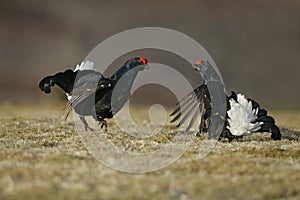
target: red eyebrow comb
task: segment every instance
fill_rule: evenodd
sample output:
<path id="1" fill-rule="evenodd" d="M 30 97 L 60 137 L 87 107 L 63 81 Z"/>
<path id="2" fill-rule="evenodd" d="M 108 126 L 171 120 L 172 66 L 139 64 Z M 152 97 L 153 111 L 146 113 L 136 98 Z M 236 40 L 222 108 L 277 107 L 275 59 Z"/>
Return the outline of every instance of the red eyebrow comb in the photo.
<path id="1" fill-rule="evenodd" d="M 141 57 L 139 60 L 144 64 L 147 64 L 147 59 L 145 57 Z"/>
<path id="2" fill-rule="evenodd" d="M 195 64 L 200 65 L 202 63 L 202 59 L 201 61 L 200 59 L 196 61 Z"/>

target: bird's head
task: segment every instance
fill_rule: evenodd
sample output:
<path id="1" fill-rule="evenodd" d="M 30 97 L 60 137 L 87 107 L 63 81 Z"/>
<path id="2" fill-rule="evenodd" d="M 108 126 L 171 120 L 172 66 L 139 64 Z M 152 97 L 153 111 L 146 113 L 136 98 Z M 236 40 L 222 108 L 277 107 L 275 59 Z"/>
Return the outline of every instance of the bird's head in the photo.
<path id="1" fill-rule="evenodd" d="M 211 81 L 221 81 L 222 83 L 222 79 L 219 72 L 218 73 L 217 68 L 212 66 L 209 61 L 199 60 L 201 59 L 197 60 L 193 66 L 193 69 L 198 72 L 199 72 L 206 82 Z"/>
<path id="2" fill-rule="evenodd" d="M 138 67 L 140 70 L 141 71 L 147 68 L 148 67 L 147 63 L 148 65 L 148 62 L 146 58 L 144 57 L 136 57 L 132 58 L 125 63 L 125 65 L 128 69 L 128 70 Z"/>
<path id="3" fill-rule="evenodd" d="M 196 60 L 195 64 L 193 65 L 193 69 L 196 71 L 201 72 L 202 69 L 200 69 L 204 67 L 202 66 L 205 65 L 205 61 L 198 59 L 200 60 Z"/>

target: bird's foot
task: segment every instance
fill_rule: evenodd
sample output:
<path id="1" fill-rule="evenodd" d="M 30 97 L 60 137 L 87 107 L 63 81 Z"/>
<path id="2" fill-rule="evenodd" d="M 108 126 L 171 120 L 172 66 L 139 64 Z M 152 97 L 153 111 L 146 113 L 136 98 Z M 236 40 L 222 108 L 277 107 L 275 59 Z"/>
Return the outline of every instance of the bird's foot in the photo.
<path id="1" fill-rule="evenodd" d="M 88 124 L 85 119 L 84 116 L 80 116 L 80 120 L 81 120 L 84 126 L 85 131 L 86 131 L 90 130 L 88 131 L 94 131 Z"/>
<path id="2" fill-rule="evenodd" d="M 197 131 L 195 135 L 197 137 L 201 137 L 201 132 L 199 131 Z"/>
<path id="3" fill-rule="evenodd" d="M 102 130 L 104 127 L 104 131 L 107 132 L 107 129 L 108 125 L 106 121 L 105 120 L 101 120 L 100 122 L 99 120 L 99 124 Z"/>
<path id="4" fill-rule="evenodd" d="M 94 129 L 87 125 L 85 125 L 84 129 L 85 127 L 85 131 L 94 131 Z"/>

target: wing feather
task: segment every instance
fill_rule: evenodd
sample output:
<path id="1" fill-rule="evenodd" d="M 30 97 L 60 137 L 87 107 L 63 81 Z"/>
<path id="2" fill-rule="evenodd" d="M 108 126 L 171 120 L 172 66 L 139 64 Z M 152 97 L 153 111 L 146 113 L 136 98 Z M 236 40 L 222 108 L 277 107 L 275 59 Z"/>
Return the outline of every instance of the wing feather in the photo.
<path id="1" fill-rule="evenodd" d="M 190 130 L 192 126 L 196 123 L 196 122 L 199 117 L 199 125 L 200 127 L 202 117 L 205 113 L 206 110 L 210 108 L 210 98 L 208 89 L 206 84 L 202 84 L 191 92 L 189 93 L 181 100 L 177 103 L 178 107 L 169 115 L 171 116 L 175 116 L 171 121 L 171 123 L 180 120 L 176 127 L 178 127 L 182 126 L 186 121 L 188 121 L 188 125 L 187 126 L 186 131 Z"/>

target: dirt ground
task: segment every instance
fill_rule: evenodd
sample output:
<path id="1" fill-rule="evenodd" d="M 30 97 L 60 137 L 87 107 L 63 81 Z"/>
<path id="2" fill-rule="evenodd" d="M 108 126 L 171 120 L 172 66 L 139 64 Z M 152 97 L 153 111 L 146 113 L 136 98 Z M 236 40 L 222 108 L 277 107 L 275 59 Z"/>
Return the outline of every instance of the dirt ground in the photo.
<path id="1" fill-rule="evenodd" d="M 197 138 L 189 149 L 183 156 L 171 165 L 154 172 L 138 174 L 133 174 L 116 171 L 105 166 L 95 159 L 86 149 L 75 129 L 72 117 L 66 121 L 62 121 L 62 112 L 63 104 L 51 105 L 30 105 L 7 103 L 1 103 L 0 108 L 0 199 L 136 199 L 178 199 L 182 200 L 195 199 L 300 199 L 300 111 L 274 111 L 270 112 L 276 119 L 281 129 L 283 137 L 282 141 L 271 141 L 269 133 L 259 134 L 229 143 L 225 141 L 219 141 L 209 155 L 202 159 L 198 159 L 197 145 L 201 142 L 201 138 Z M 125 141 L 127 135 L 115 133 L 118 137 L 116 143 Z M 113 121 L 108 124 L 114 126 Z"/>

